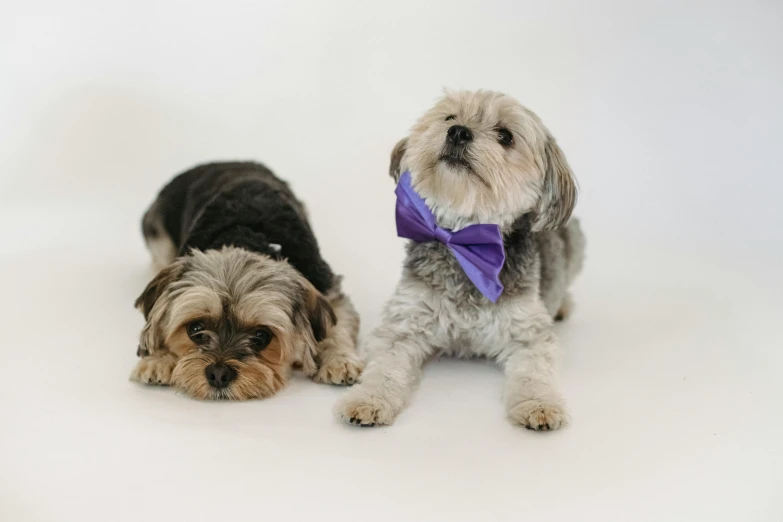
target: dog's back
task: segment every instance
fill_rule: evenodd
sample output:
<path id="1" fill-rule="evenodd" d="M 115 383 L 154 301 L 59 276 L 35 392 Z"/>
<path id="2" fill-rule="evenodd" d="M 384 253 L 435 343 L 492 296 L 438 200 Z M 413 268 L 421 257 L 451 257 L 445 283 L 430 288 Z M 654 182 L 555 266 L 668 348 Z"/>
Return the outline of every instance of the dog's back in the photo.
<path id="1" fill-rule="evenodd" d="M 145 239 L 156 263 L 160 266 L 168 265 L 176 256 L 186 254 L 191 248 L 203 251 L 229 246 L 235 246 L 276 258 L 285 258 L 322 293 L 331 289 L 334 277 L 329 267 L 320 255 L 318 245 L 308 221 L 304 205 L 296 198 L 286 182 L 282 181 L 263 165 L 251 162 L 227 162 L 200 165 L 177 176 L 162 190 L 143 218 L 142 228 Z"/>

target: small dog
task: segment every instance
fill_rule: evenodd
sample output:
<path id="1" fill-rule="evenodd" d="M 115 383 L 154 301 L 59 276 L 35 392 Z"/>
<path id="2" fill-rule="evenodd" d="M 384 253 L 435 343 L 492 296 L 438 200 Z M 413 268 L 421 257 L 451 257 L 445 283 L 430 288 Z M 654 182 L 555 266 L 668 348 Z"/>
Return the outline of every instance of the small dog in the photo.
<path id="1" fill-rule="evenodd" d="M 360 319 L 347 296 L 340 291 L 340 280 L 321 257 L 304 208 L 285 182 L 259 163 L 234 163 L 203 164 L 179 175 L 164 187 L 142 220 L 143 235 L 156 264 L 164 267 L 146 288 L 135 304 L 146 317 L 137 354 L 141 357 L 130 378 L 147 384 L 172 385 L 196 398 L 243 400 L 274 395 L 285 383 L 290 367 L 297 365 L 317 382 L 348 385 L 357 380 L 364 366 L 355 349 Z"/>
<path id="2" fill-rule="evenodd" d="M 505 252 L 505 263 L 500 259 L 497 303 L 481 294 L 455 256 L 442 241 L 409 242 L 402 279 L 385 307 L 383 323 L 371 333 L 367 342 L 368 364 L 360 383 L 347 392 L 337 405 L 336 412 L 345 421 L 360 426 L 389 425 L 408 403 L 421 375 L 421 366 L 432 354 L 494 357 L 506 372 L 505 405 L 510 421 L 535 430 L 555 430 L 568 419 L 563 399 L 556 384 L 556 367 L 559 357 L 557 341 L 551 330 L 552 320 L 566 318 L 572 305 L 567 290 L 583 264 L 584 238 L 576 220 L 569 221 L 577 196 L 576 182 L 560 148 L 538 117 L 509 96 L 492 91 L 471 92 L 448 92 L 413 128 L 409 136 L 398 143 L 392 152 L 390 174 L 400 184 L 401 175 L 408 176 L 409 188 L 420 196 L 437 226 L 451 234 L 477 224 L 493 224 Z"/>

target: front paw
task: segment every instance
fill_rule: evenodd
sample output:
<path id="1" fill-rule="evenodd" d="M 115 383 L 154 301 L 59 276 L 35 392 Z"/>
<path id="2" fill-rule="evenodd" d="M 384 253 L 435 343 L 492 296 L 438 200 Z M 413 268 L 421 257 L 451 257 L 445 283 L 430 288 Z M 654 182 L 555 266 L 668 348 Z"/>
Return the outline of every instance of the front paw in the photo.
<path id="1" fill-rule="evenodd" d="M 357 356 L 352 354 L 333 355 L 325 359 L 320 366 L 316 374 L 313 376 L 313 380 L 318 383 L 343 385 L 351 385 L 358 381 L 364 367 L 364 362 Z"/>
<path id="2" fill-rule="evenodd" d="M 176 364 L 176 359 L 169 354 L 164 355 L 154 355 L 141 358 L 136 365 L 130 376 L 131 380 L 151 385 L 170 385 L 173 370 Z"/>
<path id="3" fill-rule="evenodd" d="M 367 427 L 392 424 L 398 412 L 389 401 L 378 395 L 371 394 L 362 389 L 362 384 L 350 390 L 338 403 L 335 409 L 336 414 L 345 422 L 356 426 Z"/>
<path id="4" fill-rule="evenodd" d="M 533 398 L 531 399 L 525 399 L 515 403 L 508 408 L 508 415 L 511 421 L 532 430 L 543 431 L 555 430 L 566 424 L 567 420 L 567 416 L 565 408 L 561 399 L 553 398 Z"/>

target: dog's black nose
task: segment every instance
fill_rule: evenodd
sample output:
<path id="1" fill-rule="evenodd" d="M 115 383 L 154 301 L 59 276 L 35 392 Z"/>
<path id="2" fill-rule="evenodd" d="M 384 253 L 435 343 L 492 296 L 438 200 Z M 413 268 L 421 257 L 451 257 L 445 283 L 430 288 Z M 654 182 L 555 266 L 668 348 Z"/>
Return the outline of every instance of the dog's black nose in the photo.
<path id="1" fill-rule="evenodd" d="M 459 125 L 453 125 L 447 132 L 447 137 L 450 142 L 455 145 L 463 145 L 473 140 L 473 135 L 471 131 L 466 127 Z"/>
<path id="2" fill-rule="evenodd" d="M 231 367 L 221 363 L 218 363 L 207 366 L 205 373 L 207 380 L 212 387 L 219 389 L 225 388 L 236 378 L 237 374 L 236 370 Z"/>

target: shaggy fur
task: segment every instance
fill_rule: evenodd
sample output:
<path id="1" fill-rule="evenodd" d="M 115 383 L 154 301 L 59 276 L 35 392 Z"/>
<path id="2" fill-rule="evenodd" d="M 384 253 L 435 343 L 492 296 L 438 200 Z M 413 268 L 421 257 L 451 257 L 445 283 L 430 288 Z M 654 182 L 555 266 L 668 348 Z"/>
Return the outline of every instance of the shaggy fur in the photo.
<path id="1" fill-rule="evenodd" d="M 141 228 L 155 262 L 163 267 L 135 303 L 147 320 L 141 334 L 138 354 L 141 358 L 130 378 L 149 384 L 174 385 L 195 398 L 241 400 L 272 395 L 284 385 L 290 368 L 295 364 L 316 381 L 337 384 L 353 384 L 364 367 L 355 350 L 359 319 L 350 301 L 340 290 L 340 281 L 321 257 L 304 208 L 287 185 L 263 166 L 255 163 L 217 163 L 196 167 L 176 177 L 161 192 L 144 217 Z"/>
<path id="2" fill-rule="evenodd" d="M 499 224 L 504 237 L 507 259 L 499 277 L 506 288 L 497 303 L 493 304 L 473 286 L 449 249 L 439 242 L 408 243 L 402 279 L 385 307 L 382 324 L 372 332 L 366 344 L 369 361 L 360 384 L 352 388 L 338 403 L 336 411 L 345 422 L 365 426 L 391 423 L 409 402 L 421 375 L 421 366 L 431 355 L 444 354 L 463 357 L 484 356 L 496 359 L 506 373 L 505 404 L 509 419 L 534 430 L 558 429 L 567 420 L 567 412 L 555 379 L 560 350 L 551 329 L 553 317 L 564 318 L 571 307 L 567 289 L 583 265 L 584 239 L 576 220 L 568 221 L 576 200 L 576 182 L 562 152 L 539 118 L 510 97 L 493 91 L 447 93 L 393 150 L 390 173 L 396 182 L 403 171 L 410 170 L 413 188 L 425 199 L 441 227 L 456 230 L 475 223 Z"/>

